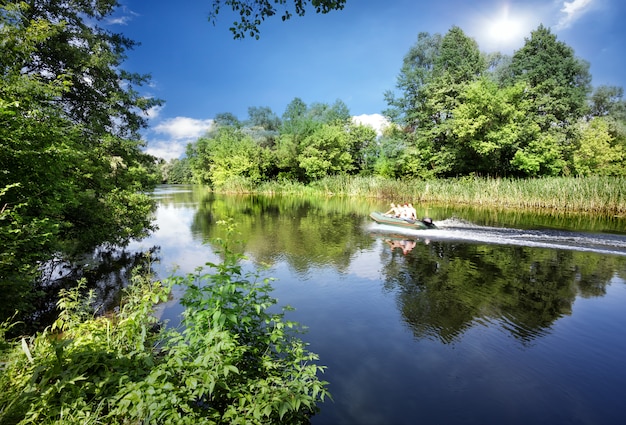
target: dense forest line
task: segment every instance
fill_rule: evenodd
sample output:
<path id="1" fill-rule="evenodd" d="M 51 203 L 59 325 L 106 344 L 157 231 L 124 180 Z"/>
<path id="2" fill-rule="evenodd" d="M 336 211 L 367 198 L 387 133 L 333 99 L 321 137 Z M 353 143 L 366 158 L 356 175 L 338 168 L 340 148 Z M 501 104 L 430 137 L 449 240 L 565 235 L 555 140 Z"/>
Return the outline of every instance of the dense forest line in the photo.
<path id="1" fill-rule="evenodd" d="M 344 101 L 307 104 L 295 97 L 280 117 L 268 107 L 249 107 L 247 120 L 241 121 L 231 113 L 218 114 L 210 131 L 188 146 L 185 157 L 161 164 L 164 183 L 206 183 L 218 190 L 230 180 L 244 179 L 253 185 L 266 181 L 286 179 L 306 183 L 335 175 L 381 176 L 388 178 L 441 178 L 473 175 L 517 178 L 555 176 L 624 175 L 626 162 L 626 103 L 623 99 L 623 88 L 614 86 L 592 87 L 588 63 L 575 55 L 574 51 L 543 26 L 539 26 L 512 56 L 481 52 L 476 42 L 457 27 L 452 27 L 445 35 L 421 33 L 406 55 L 398 76 L 396 90 L 384 94 L 389 107 L 383 113 L 390 123 L 379 136 L 371 127 L 355 124 Z"/>

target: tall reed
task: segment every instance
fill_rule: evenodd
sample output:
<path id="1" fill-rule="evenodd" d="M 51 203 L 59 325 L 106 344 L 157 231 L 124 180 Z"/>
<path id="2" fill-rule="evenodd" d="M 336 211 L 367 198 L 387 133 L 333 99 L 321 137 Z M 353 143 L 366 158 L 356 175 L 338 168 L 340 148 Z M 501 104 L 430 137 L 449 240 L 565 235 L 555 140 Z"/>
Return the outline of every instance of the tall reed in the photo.
<path id="1" fill-rule="evenodd" d="M 491 178 L 468 177 L 449 179 L 417 180 L 397 180 L 374 177 L 334 176 L 314 182 L 309 185 L 289 181 L 273 182 L 266 182 L 257 187 L 256 191 L 262 193 L 301 194 L 311 195 L 316 194 L 376 198 L 388 200 L 453 204 L 462 204 L 524 209 L 537 209 L 559 211 L 586 212 L 613 215 L 626 215 L 626 178 L 598 176 L 584 177 L 550 177 L 531 179 Z"/>

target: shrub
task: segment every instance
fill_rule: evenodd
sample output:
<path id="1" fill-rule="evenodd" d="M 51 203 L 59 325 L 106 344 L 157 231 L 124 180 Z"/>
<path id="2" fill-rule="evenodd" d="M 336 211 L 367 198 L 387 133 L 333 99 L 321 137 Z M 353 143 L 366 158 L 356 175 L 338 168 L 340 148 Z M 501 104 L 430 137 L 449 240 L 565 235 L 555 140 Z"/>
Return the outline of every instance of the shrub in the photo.
<path id="1" fill-rule="evenodd" d="M 265 424 L 276 423 L 306 423 L 318 409 L 317 403 L 329 395 L 325 383 L 316 377 L 324 368 L 315 364 L 319 356 L 307 351 L 303 342 L 295 336 L 300 326 L 284 319 L 285 308 L 279 313 L 268 312 L 277 302 L 270 295 L 270 279 L 260 279 L 259 271 L 242 276 L 240 261 L 245 258 L 231 249 L 234 225 L 229 223 L 227 240 L 217 240 L 224 260 L 221 264 L 207 263 L 216 273 L 203 273 L 202 269 L 191 275 L 154 282 L 149 273 L 136 274 L 117 313 L 97 316 L 91 310 L 90 298 L 81 296 L 83 281 L 74 290 L 62 292 L 59 303 L 60 314 L 53 326 L 29 339 L 12 342 L 12 347 L 4 352 L 0 382 L 0 424 L 47 423 L 106 423 L 110 424 L 145 423 L 202 424 L 237 423 Z M 174 283 L 185 286 L 183 323 L 179 329 L 160 326 L 154 314 L 155 305 L 166 300 Z"/>

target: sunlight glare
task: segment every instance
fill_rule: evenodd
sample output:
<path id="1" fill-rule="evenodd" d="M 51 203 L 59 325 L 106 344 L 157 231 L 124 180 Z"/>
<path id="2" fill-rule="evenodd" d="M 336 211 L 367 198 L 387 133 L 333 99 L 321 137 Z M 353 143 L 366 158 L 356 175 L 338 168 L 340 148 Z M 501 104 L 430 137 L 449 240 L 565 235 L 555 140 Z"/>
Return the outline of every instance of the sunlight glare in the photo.
<path id="1" fill-rule="evenodd" d="M 523 46 L 524 37 L 529 35 L 528 20 L 523 13 L 515 12 L 511 11 L 508 4 L 504 4 L 500 10 L 490 16 L 484 18 L 483 22 L 482 39 L 481 47 L 485 47 L 489 50 L 501 50 L 508 51 Z"/>

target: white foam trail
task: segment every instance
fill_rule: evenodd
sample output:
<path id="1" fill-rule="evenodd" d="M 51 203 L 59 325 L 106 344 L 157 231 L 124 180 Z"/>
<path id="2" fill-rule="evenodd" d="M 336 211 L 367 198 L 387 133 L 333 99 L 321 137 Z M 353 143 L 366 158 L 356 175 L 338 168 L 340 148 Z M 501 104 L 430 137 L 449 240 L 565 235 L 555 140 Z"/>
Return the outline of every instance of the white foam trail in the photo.
<path id="1" fill-rule="evenodd" d="M 584 251 L 626 256 L 626 235 L 589 233 L 555 230 L 529 230 L 480 226 L 457 219 L 447 219 L 435 222 L 438 228 L 422 230 L 406 229 L 394 226 L 371 223 L 370 230 L 387 233 L 393 233 L 433 241 L 453 241 L 534 247 Z"/>

